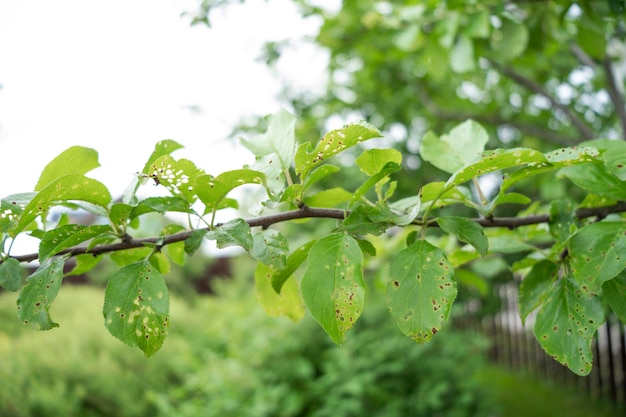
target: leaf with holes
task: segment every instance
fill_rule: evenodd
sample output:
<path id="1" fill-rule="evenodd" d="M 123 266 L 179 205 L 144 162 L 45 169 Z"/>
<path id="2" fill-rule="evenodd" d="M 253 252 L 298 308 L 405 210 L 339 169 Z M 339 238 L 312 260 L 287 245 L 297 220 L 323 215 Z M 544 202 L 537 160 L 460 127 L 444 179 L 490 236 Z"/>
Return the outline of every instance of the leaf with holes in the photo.
<path id="1" fill-rule="evenodd" d="M 9 258 L 0 263 L 0 286 L 6 290 L 14 292 L 18 290 L 22 285 L 22 272 L 19 261 L 13 258 Z"/>
<path id="2" fill-rule="evenodd" d="M 349 124 L 340 129 L 333 130 L 327 133 L 313 150 L 310 142 L 306 142 L 299 146 L 296 153 L 295 158 L 296 173 L 303 179 L 307 177 L 310 171 L 324 161 L 337 154 L 361 142 L 374 138 L 383 136 L 375 127 L 366 122 L 360 122 Z"/>
<path id="3" fill-rule="evenodd" d="M 156 185 L 164 186 L 174 196 L 182 197 L 192 204 L 196 198 L 196 193 L 194 186 L 196 179 L 200 176 L 205 175 L 203 170 L 196 167 L 194 163 L 187 159 L 176 160 L 169 155 L 163 155 L 151 164 L 147 173 L 148 177 L 153 179 Z"/>
<path id="4" fill-rule="evenodd" d="M 419 152 L 423 159 L 429 162 L 439 169 L 451 174 L 468 164 L 473 162 L 479 157 L 485 146 L 488 140 L 488 134 L 481 125 L 472 120 L 468 120 L 451 129 L 448 134 L 438 137 L 430 131 L 423 138 Z"/>
<path id="5" fill-rule="evenodd" d="M 581 376 L 588 375 L 592 368 L 593 357 L 591 349 L 591 344 L 595 333 L 604 321 L 604 315 L 602 305 L 598 298 L 589 295 L 581 289 L 574 280 L 567 278 L 562 278 L 554 285 L 546 296 L 537 315 L 534 330 L 535 336 L 544 350 L 556 360 L 567 367 L 573 372 Z"/>
<path id="6" fill-rule="evenodd" d="M 166 284 L 161 274 L 148 260 L 144 260 L 128 265 L 114 274 L 109 281 L 106 288 L 103 312 L 106 327 L 113 336 L 130 346 L 138 346 L 144 353 L 147 358 L 157 352 L 163 344 L 169 328 L 169 296 Z"/>
<path id="7" fill-rule="evenodd" d="M 520 166 L 530 164 L 536 164 L 547 163 L 547 160 L 543 154 L 533 149 L 519 148 L 511 149 L 499 149 L 483 152 L 478 160 L 463 167 L 454 173 L 448 180 L 444 189 L 446 191 L 451 188 L 469 181 L 475 178 L 491 172 Z"/>
<path id="8" fill-rule="evenodd" d="M 626 272 L 623 272 L 616 277 L 604 283 L 602 288 L 603 288 L 604 299 L 606 300 L 613 311 L 624 324 L 626 324 Z"/>
<path id="9" fill-rule="evenodd" d="M 457 294 L 457 288 L 453 273 L 453 268 L 441 250 L 425 240 L 418 240 L 396 255 L 390 266 L 390 281 L 387 287 L 388 306 L 391 314 L 402 332 L 418 343 L 424 343 L 428 341 L 441 329 L 442 325 L 448 318 L 452 305 Z"/>
<path id="10" fill-rule="evenodd" d="M 17 300 L 18 318 L 25 324 L 29 324 L 34 326 L 39 330 L 48 330 L 59 326 L 50 317 L 49 310 L 52 303 L 55 299 L 60 289 L 63 277 L 63 270 L 65 259 L 59 257 L 50 260 L 38 268 L 36 272 L 29 277 Z"/>
<path id="11" fill-rule="evenodd" d="M 576 281 L 584 291 L 594 294 L 599 294 L 603 283 L 613 278 L 626 268 L 626 224 L 619 222 L 599 222 L 585 226 L 572 236 L 568 244 L 572 272 Z"/>
<path id="12" fill-rule="evenodd" d="M 546 161 L 537 163 L 533 163 L 514 171 L 509 174 L 505 174 L 501 186 L 501 193 L 503 193 L 513 185 L 520 181 L 530 177 L 570 166 L 585 164 L 595 161 L 599 153 L 597 149 L 592 147 L 575 146 L 573 147 L 561 148 L 544 154 Z"/>
<path id="13" fill-rule="evenodd" d="M 239 169 L 225 172 L 215 177 L 211 175 L 202 175 L 197 178 L 194 186 L 199 199 L 206 205 L 205 214 L 216 210 L 220 208 L 220 204 L 226 197 L 229 192 L 238 187 L 245 184 L 254 184 L 263 185 L 265 182 L 265 175 L 261 172 L 249 169 Z"/>
<path id="14" fill-rule="evenodd" d="M 484 233 L 482 226 L 471 220 L 466 218 L 453 216 L 438 217 L 437 222 L 441 229 L 447 233 L 455 235 L 460 241 L 471 245 L 483 256 L 487 255 L 489 244 L 488 240 Z"/>
<path id="15" fill-rule="evenodd" d="M 6 233 L 17 226 L 19 218 L 23 211 L 23 206 L 24 208 L 37 193 L 24 193 L 27 195 L 21 194 L 11 195 L 0 200 L 0 233 Z"/>
<path id="16" fill-rule="evenodd" d="M 364 303 L 365 285 L 362 267 L 362 253 L 356 240 L 347 234 L 343 233 L 335 233 L 318 240 L 311 248 L 307 257 L 307 267 L 301 282 L 301 289 L 305 304 L 313 317 L 323 328 L 335 343 L 340 344 L 345 341 L 345 334 L 355 323 L 361 315 Z"/>
<path id="17" fill-rule="evenodd" d="M 100 166 L 98 159 L 98 153 L 93 149 L 80 146 L 73 146 L 64 151 L 49 163 L 44 168 L 34 189 L 36 191 L 42 190 L 46 185 L 60 177 L 69 174 L 78 174 L 83 175 L 92 170 Z"/>
<path id="18" fill-rule="evenodd" d="M 166 139 L 157 143 L 153 152 L 146 163 L 142 171 L 143 174 L 149 175 L 151 174 L 150 170 L 154 162 L 163 156 L 168 155 L 177 150 L 183 148 L 183 146 L 175 141 L 170 139 Z"/>
<path id="19" fill-rule="evenodd" d="M 286 316 L 294 321 L 298 321 L 305 315 L 305 310 L 297 280 L 292 278 L 285 281 L 281 291 L 277 293 L 272 286 L 272 279 L 277 269 L 262 263 L 258 263 L 255 273 L 256 294 L 259 301 L 265 312 L 272 317 L 282 316 Z"/>
<path id="20" fill-rule="evenodd" d="M 111 196 L 107 188 L 103 184 L 98 181 L 79 174 L 68 174 L 53 181 L 43 188 L 28 204 L 23 210 L 16 228 L 11 232 L 16 235 L 26 227 L 40 215 L 44 215 L 48 212 L 49 208 L 59 203 L 74 200 L 85 201 L 103 207 L 107 207 L 111 200 Z"/>
<path id="21" fill-rule="evenodd" d="M 113 232 L 112 228 L 107 225 L 86 226 L 74 224 L 69 224 L 49 231 L 44 234 L 39 246 L 39 261 L 44 262 L 50 257 L 65 249 L 73 247 L 81 243 L 100 236 L 109 234 Z"/>
<path id="22" fill-rule="evenodd" d="M 542 260 L 534 265 L 530 271 L 523 279 L 519 287 L 519 300 L 518 300 L 520 316 L 523 324 L 529 314 L 541 305 L 553 285 L 558 277 L 559 266 L 553 262 L 546 260 Z"/>
<path id="23" fill-rule="evenodd" d="M 281 233 L 274 229 L 266 229 L 253 235 L 253 244 L 249 253 L 254 259 L 274 268 L 278 270 L 284 269 L 286 266 L 286 256 L 289 250 L 287 240 Z"/>

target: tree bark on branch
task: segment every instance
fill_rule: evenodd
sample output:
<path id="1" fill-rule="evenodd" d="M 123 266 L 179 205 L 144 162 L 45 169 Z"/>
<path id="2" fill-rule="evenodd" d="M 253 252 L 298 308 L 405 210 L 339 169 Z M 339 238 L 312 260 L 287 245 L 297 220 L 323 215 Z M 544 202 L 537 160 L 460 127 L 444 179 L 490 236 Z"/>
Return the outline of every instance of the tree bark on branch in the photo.
<path id="1" fill-rule="evenodd" d="M 71 257 L 84 254 L 90 254 L 94 256 L 129 249 L 143 247 L 147 245 L 161 247 L 174 243 L 183 241 L 190 237 L 196 230 L 190 230 L 164 236 L 135 239 L 128 238 L 116 243 L 102 245 L 91 248 L 82 246 L 66 249 L 54 255 L 61 256 L 65 255 Z M 319 208 L 304 206 L 299 209 L 252 218 L 246 220 L 250 227 L 258 227 L 267 228 L 275 224 L 291 220 L 311 218 L 320 218 L 344 220 L 351 212 L 340 209 Z M 521 217 L 506 217 L 476 218 L 470 219 L 483 227 L 494 228 L 505 228 L 514 229 L 520 227 L 549 222 L 550 216 L 546 214 Z M 614 205 L 594 208 L 582 208 L 575 211 L 576 218 L 580 220 L 591 217 L 603 218 L 610 214 L 626 212 L 626 201 Z M 20 262 L 30 262 L 38 259 L 38 253 L 9 257 Z M 437 218 L 427 220 L 427 226 L 438 227 Z M 418 218 L 411 224 L 420 226 L 424 225 L 422 218 Z M 214 227 L 221 227 L 220 223 Z M 196 229 L 210 231 L 206 229 Z"/>

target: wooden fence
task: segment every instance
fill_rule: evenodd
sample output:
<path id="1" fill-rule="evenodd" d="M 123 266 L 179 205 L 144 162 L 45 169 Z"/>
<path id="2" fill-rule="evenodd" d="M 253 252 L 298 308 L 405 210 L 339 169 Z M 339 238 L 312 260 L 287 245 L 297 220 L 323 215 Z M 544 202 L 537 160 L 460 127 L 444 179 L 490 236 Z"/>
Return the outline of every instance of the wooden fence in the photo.
<path id="1" fill-rule="evenodd" d="M 619 409 L 626 411 L 626 327 L 614 316 L 609 317 L 603 326 L 598 331 L 592 346 L 594 357 L 593 369 L 589 376 L 579 377 L 545 353 L 533 335 L 532 328 L 533 318 L 529 318 L 524 327 L 519 317 L 517 302 L 517 284 L 499 286 L 498 291 L 503 306 L 498 314 L 477 319 L 475 313 L 480 305 L 470 302 L 466 303 L 466 313 L 462 319 L 464 327 L 471 327 L 489 337 L 492 342 L 490 356 L 494 362 L 512 368 L 531 372 L 559 383 L 563 383 L 577 388 L 594 398 L 611 400 Z"/>

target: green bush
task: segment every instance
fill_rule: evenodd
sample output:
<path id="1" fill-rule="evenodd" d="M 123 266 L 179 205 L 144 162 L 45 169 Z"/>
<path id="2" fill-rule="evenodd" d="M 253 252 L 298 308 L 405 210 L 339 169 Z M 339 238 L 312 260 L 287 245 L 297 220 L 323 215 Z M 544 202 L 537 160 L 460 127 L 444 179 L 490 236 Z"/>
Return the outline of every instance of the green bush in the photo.
<path id="1" fill-rule="evenodd" d="M 238 284 L 229 284 L 220 289 L 220 297 L 173 298 L 170 335 L 161 351 L 149 359 L 111 337 L 102 326 L 102 289 L 86 287 L 64 287 L 50 314 L 62 327 L 46 332 L 36 332 L 15 322 L 15 294 L 0 295 L 0 377 L 3 387 L 0 391 L 0 415 L 7 416 L 260 416 L 473 416 L 488 415 L 489 402 L 481 398 L 479 386 L 471 375 L 484 364 L 483 345 L 474 335 L 445 330 L 425 346 L 416 345 L 394 329 L 383 308 L 376 308 L 374 299 L 344 347 L 335 347 L 318 325 L 309 319 L 297 325 L 286 319 L 267 317 L 260 309 L 253 294 Z"/>

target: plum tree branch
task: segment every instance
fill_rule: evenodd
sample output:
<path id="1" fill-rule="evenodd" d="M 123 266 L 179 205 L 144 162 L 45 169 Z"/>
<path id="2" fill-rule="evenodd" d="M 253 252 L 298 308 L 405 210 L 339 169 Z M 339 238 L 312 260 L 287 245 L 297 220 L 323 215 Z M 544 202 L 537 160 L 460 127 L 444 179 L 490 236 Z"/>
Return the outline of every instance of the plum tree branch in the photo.
<path id="1" fill-rule="evenodd" d="M 61 251 L 55 256 L 67 256 L 71 257 L 84 254 L 89 254 L 96 256 L 107 253 L 147 246 L 156 246 L 161 247 L 186 240 L 197 230 L 210 230 L 206 228 L 180 232 L 166 236 L 143 238 L 138 239 L 128 238 L 116 243 L 100 245 L 92 248 L 80 246 Z M 253 218 L 246 220 L 250 227 L 259 227 L 266 228 L 278 223 L 299 219 L 314 218 L 320 218 L 344 220 L 350 212 L 341 209 L 319 208 L 304 206 L 302 208 Z M 511 229 L 536 224 L 545 223 L 550 220 L 550 216 L 546 214 L 518 217 L 474 218 L 470 219 L 484 227 L 495 228 L 507 228 Z M 610 214 L 626 212 L 626 202 L 621 202 L 614 205 L 592 208 L 581 208 L 576 211 L 576 218 L 580 220 L 591 217 L 603 218 Z M 38 253 L 28 254 L 9 257 L 20 262 L 30 262 L 38 259 Z M 428 226 L 438 227 L 437 218 L 427 220 Z M 418 218 L 412 223 L 416 225 L 423 225 L 422 218 Z M 220 223 L 214 227 L 221 227 Z"/>
<path id="2" fill-rule="evenodd" d="M 619 119 L 622 131 L 622 138 L 626 140 L 626 104 L 624 98 L 618 88 L 612 62 L 610 57 L 606 56 L 602 63 L 607 81 L 607 90 Z"/>
<path id="3" fill-rule="evenodd" d="M 496 70 L 519 84 L 525 88 L 538 94 L 547 99 L 554 108 L 560 110 L 565 114 L 572 124 L 587 141 L 595 138 L 595 135 L 592 129 L 577 115 L 569 108 L 561 103 L 552 95 L 547 91 L 541 85 L 534 81 L 525 77 L 511 68 L 502 65 L 494 61 L 490 60 L 490 62 Z"/>

